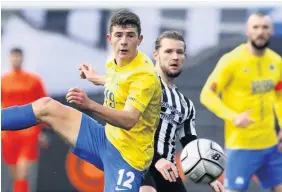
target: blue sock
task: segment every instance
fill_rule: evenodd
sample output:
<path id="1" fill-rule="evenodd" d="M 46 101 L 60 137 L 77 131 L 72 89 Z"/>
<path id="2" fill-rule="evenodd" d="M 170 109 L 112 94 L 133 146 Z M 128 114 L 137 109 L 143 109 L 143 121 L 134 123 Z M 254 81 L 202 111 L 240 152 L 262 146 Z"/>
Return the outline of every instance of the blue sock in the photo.
<path id="1" fill-rule="evenodd" d="M 1 110 L 1 130 L 11 130 L 11 131 L 15 130 L 19 130 L 28 128 L 37 124 L 39 124 L 38 123 L 34 114 L 33 109 L 31 104 L 27 104 L 27 105 L 11 107 L 7 108 Z"/>

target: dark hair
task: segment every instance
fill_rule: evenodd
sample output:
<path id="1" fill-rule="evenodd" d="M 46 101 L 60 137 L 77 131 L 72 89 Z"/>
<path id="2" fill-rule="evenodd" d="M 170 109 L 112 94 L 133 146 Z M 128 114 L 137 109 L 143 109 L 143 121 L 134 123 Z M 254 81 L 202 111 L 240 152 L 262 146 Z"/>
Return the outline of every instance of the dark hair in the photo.
<path id="1" fill-rule="evenodd" d="M 162 33 L 161 34 L 157 39 L 155 42 L 155 48 L 156 52 L 161 46 L 161 43 L 162 39 L 169 39 L 178 40 L 184 42 L 184 51 L 186 51 L 186 45 L 183 35 L 182 36 L 179 32 L 172 30 L 170 31 L 166 31 Z"/>
<path id="2" fill-rule="evenodd" d="M 125 10 L 121 10 L 116 13 L 111 17 L 110 26 L 110 32 L 112 32 L 112 27 L 115 26 L 122 26 L 124 27 L 129 25 L 130 26 L 137 28 L 138 35 L 142 34 L 141 33 L 141 24 L 140 19 L 135 13 Z"/>
<path id="3" fill-rule="evenodd" d="M 23 53 L 22 49 L 18 48 L 12 48 L 10 52 L 10 54 L 18 54 L 23 55 Z"/>

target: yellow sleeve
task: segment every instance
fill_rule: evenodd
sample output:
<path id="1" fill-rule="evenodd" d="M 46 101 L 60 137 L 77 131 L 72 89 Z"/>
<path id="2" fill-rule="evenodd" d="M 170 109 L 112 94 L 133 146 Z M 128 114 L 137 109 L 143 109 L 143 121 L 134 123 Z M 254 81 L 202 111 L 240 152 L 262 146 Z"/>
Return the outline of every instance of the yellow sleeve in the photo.
<path id="1" fill-rule="evenodd" d="M 201 92 L 200 97 L 200 102 L 211 111 L 220 118 L 232 121 L 233 119 L 237 114 L 236 112 L 226 106 L 221 100 L 219 96 L 219 95 L 232 79 L 233 74 L 232 73 L 232 63 L 229 58 L 229 57 L 228 53 L 220 59 L 215 68 L 209 77 Z"/>
<path id="2" fill-rule="evenodd" d="M 146 74 L 139 75 L 135 78 L 134 79 L 130 85 L 129 90 L 129 94 L 126 103 L 128 102 L 142 113 L 144 112 L 147 106 L 151 100 L 157 88 L 159 88 L 157 85 L 158 81 L 157 77 L 156 77 L 152 74 L 148 74 L 150 73 Z"/>
<path id="3" fill-rule="evenodd" d="M 281 79 L 278 83 L 275 88 L 276 95 L 275 106 L 275 110 L 279 125 L 280 129 L 282 129 L 282 61 L 281 64 L 281 76 L 280 80 Z"/>

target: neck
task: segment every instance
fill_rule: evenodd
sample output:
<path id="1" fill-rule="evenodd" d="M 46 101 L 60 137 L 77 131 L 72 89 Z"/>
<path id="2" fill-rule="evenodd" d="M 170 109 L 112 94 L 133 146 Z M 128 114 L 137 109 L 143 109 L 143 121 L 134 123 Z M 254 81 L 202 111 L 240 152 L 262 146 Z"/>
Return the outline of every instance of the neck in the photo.
<path id="1" fill-rule="evenodd" d="M 260 56 L 259 57 L 264 55 L 265 51 L 265 49 L 261 49 L 261 50 L 255 48 L 251 43 L 252 42 L 247 42 L 246 47 L 247 45 L 247 50 L 251 53 L 256 56 Z"/>
<path id="2" fill-rule="evenodd" d="M 22 71 L 21 68 L 13 68 L 12 71 L 14 72 L 18 72 Z"/>
<path id="3" fill-rule="evenodd" d="M 156 67 L 157 74 L 159 75 L 169 88 L 173 88 L 173 86 L 174 84 L 173 85 L 174 78 L 171 78 L 164 74 L 162 70 L 161 71 L 160 67 Z"/>
<path id="4" fill-rule="evenodd" d="M 131 57 L 127 59 L 121 59 L 117 57 L 115 59 L 116 64 L 120 67 L 126 66 L 127 65 L 137 56 L 138 52 L 137 50 L 136 53 Z"/>

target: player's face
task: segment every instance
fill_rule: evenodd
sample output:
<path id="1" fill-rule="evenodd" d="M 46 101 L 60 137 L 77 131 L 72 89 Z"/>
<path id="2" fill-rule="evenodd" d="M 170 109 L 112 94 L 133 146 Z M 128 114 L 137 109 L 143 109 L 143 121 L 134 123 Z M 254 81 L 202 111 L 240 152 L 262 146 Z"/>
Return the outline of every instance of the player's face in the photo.
<path id="1" fill-rule="evenodd" d="M 248 22 L 246 36 L 247 34 L 248 41 L 250 41 L 254 48 L 259 49 L 259 50 L 262 49 L 266 48 L 269 44 L 270 39 L 273 33 L 273 30 L 271 21 L 269 17 L 265 16 L 263 17 L 254 15 L 250 17 Z"/>
<path id="2" fill-rule="evenodd" d="M 113 25 L 111 34 L 108 34 L 107 37 L 108 40 L 112 46 L 112 49 L 114 53 L 115 57 L 121 60 L 127 60 L 129 61 L 133 59 L 136 55 L 137 50 L 137 46 L 139 46 L 142 40 L 142 35 L 138 35 L 137 29 L 134 27 L 129 25 L 127 26 L 114 26 Z"/>
<path id="3" fill-rule="evenodd" d="M 165 38 L 161 40 L 160 45 L 161 45 L 158 51 L 154 52 L 154 57 L 163 73 L 167 76 L 171 78 L 175 78 L 179 76 L 181 73 L 185 58 L 185 53 L 184 42 L 179 40 Z"/>
<path id="4" fill-rule="evenodd" d="M 11 54 L 9 60 L 10 58 L 10 63 L 12 67 L 14 70 L 18 70 L 21 69 L 22 65 L 23 59 L 22 55 L 18 53 L 13 53 Z"/>

